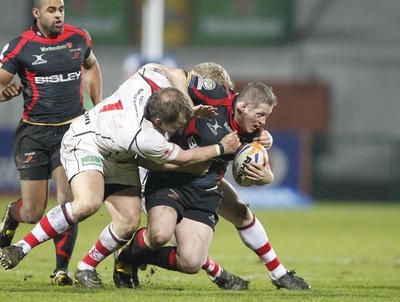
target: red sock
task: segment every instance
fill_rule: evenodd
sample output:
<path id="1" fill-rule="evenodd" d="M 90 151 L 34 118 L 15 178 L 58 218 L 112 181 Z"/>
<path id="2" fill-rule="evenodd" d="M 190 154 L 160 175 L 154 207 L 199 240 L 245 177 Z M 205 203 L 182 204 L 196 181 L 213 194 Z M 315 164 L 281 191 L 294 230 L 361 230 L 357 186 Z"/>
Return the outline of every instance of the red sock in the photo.
<path id="1" fill-rule="evenodd" d="M 206 260 L 203 266 L 202 265 L 202 269 L 206 271 L 210 278 L 213 280 L 217 277 L 219 277 L 221 273 L 221 268 L 218 264 L 214 262 L 207 256 Z"/>

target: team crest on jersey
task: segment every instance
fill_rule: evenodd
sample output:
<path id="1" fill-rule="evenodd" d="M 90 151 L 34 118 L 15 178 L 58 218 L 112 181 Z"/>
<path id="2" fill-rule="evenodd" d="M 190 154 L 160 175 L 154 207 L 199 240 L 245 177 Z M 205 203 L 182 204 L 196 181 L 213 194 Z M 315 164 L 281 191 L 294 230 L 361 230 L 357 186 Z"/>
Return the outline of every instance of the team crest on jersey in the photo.
<path id="1" fill-rule="evenodd" d="M 222 130 L 222 128 L 219 124 L 218 126 L 218 122 L 219 121 L 215 120 L 215 124 L 207 123 L 207 125 L 211 131 L 214 135 L 218 135 L 218 131 L 217 131 L 220 127 Z"/>
<path id="2" fill-rule="evenodd" d="M 101 166 L 101 161 L 99 157 L 95 156 L 93 156 L 89 155 L 82 158 L 81 161 L 82 165 L 85 166 L 92 165 Z"/>
<path id="3" fill-rule="evenodd" d="M 47 60 L 43 59 L 43 56 L 46 54 L 43 54 L 39 55 L 34 55 L 32 56 L 36 57 L 36 61 L 32 62 L 32 65 L 37 65 L 46 64 L 47 62 Z"/>

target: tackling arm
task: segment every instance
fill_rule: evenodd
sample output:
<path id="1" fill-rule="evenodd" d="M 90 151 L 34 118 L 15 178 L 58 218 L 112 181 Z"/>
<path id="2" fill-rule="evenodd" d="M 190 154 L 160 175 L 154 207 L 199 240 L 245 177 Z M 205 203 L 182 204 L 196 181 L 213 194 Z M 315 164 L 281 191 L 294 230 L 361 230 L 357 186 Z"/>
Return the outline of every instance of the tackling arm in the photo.
<path id="1" fill-rule="evenodd" d="M 180 149 L 176 157 L 171 163 L 181 166 L 189 165 L 205 161 L 224 154 L 233 154 L 237 149 L 240 145 L 240 141 L 238 136 L 235 131 L 226 135 L 219 143 L 203 147 L 199 147 L 187 150 Z"/>
<path id="2" fill-rule="evenodd" d="M 163 165 L 158 164 L 153 161 L 140 157 L 138 157 L 138 164 L 148 170 L 156 171 L 163 172 L 161 171 L 174 172 L 181 172 L 188 173 L 193 175 L 200 176 L 205 175 L 208 171 L 211 161 L 207 161 L 198 163 L 196 164 L 185 166 L 180 166 L 173 164 L 169 163 L 161 164 Z"/>

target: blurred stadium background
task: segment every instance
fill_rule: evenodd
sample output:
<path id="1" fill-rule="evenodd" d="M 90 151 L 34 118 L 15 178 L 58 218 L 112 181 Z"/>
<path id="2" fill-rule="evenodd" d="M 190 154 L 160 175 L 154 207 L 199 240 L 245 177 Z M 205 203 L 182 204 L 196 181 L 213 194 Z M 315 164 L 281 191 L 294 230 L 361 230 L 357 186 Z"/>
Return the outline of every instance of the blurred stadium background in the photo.
<path id="1" fill-rule="evenodd" d="M 91 34 L 94 44 L 94 51 L 100 63 L 103 75 L 104 98 L 113 93 L 122 81 L 143 62 L 156 61 L 190 70 L 199 62 L 214 61 L 225 67 L 237 85 L 237 90 L 249 81 L 262 81 L 273 87 L 279 103 L 267 123 L 267 128 L 274 135 L 275 143 L 270 152 L 271 161 L 276 177 L 275 183 L 259 192 L 253 188 L 244 190 L 245 199 L 260 207 L 291 207 L 309 205 L 314 200 L 361 200 L 398 202 L 400 198 L 400 54 L 399 50 L 400 4 L 399 0 L 217 0 L 66 0 L 66 22 L 87 29 Z M 16 193 L 19 189 L 19 179 L 11 154 L 12 137 L 22 111 L 22 98 L 0 104 L 0 193 Z M 2 46 L 29 27 L 31 20 L 31 0 L 2 1 L 0 15 L 0 42 Z M 149 4 L 165 8 L 165 12 L 142 20 L 142 16 L 152 12 Z M 163 43 L 149 28 L 163 26 Z"/>

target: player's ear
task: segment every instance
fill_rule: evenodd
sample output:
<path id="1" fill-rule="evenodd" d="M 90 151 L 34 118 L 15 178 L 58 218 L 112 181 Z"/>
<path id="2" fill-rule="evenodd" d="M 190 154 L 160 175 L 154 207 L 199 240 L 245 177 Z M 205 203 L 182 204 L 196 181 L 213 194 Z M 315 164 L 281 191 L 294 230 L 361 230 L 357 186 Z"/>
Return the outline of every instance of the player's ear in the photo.
<path id="1" fill-rule="evenodd" d="M 238 102 L 238 106 L 237 108 L 239 112 L 240 113 L 244 112 L 246 109 L 248 105 L 246 104 L 248 103 L 242 102 Z"/>
<path id="2" fill-rule="evenodd" d="M 160 118 L 156 118 L 152 121 L 154 121 L 154 123 L 157 127 L 161 127 L 162 123 L 162 120 Z"/>
<path id="3" fill-rule="evenodd" d="M 32 11 L 32 13 L 35 18 L 40 18 L 39 12 L 38 8 L 33 8 Z"/>

